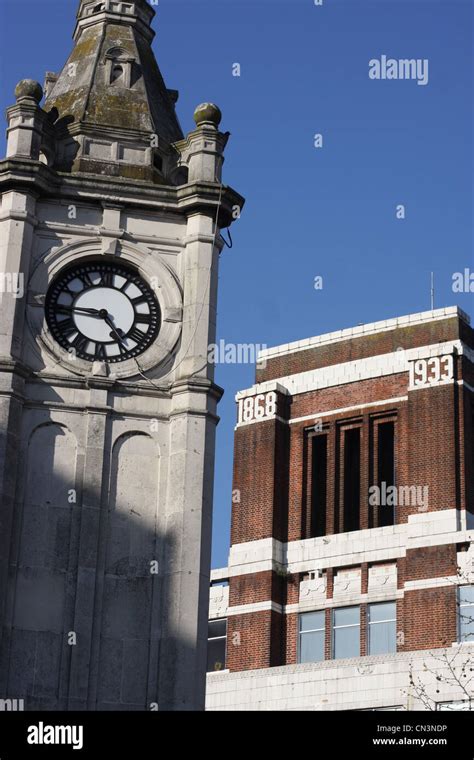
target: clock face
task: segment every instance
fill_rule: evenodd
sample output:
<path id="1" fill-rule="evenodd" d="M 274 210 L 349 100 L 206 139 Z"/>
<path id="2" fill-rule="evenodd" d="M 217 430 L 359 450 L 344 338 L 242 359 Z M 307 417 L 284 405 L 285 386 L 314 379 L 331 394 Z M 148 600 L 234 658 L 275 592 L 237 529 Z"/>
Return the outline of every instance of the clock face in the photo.
<path id="1" fill-rule="evenodd" d="M 61 346 L 68 351 L 74 350 L 77 356 L 88 361 L 119 362 L 137 356 L 147 349 L 158 335 L 161 320 L 158 302 L 152 290 L 133 269 L 111 262 L 88 262 L 69 268 L 59 275 L 50 287 L 46 299 L 46 320 L 52 335 Z"/>

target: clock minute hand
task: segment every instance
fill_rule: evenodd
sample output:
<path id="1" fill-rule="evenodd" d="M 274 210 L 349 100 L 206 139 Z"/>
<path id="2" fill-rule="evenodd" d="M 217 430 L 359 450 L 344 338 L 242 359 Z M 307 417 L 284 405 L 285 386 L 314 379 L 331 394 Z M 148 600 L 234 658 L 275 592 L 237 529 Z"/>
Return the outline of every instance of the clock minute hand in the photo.
<path id="1" fill-rule="evenodd" d="M 72 307 L 72 311 L 76 312 L 80 312 L 85 314 L 97 316 L 100 316 L 100 310 L 91 308 L 79 307 Z"/>
<path id="2" fill-rule="evenodd" d="M 58 309 L 59 312 L 64 313 L 81 313 L 89 315 L 97 316 L 101 316 L 100 314 L 100 310 L 91 308 L 80 307 L 68 306 L 63 306 Z"/>

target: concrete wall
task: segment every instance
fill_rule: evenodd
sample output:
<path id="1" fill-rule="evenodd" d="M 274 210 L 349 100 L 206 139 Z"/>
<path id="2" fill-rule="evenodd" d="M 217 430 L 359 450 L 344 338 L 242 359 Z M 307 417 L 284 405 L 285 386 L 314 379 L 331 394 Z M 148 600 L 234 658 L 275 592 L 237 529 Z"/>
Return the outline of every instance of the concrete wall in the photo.
<path id="1" fill-rule="evenodd" d="M 466 644 L 445 649 L 377 656 L 310 664 L 295 665 L 235 673 L 208 673 L 206 710 L 317 710 L 377 710 L 382 709 L 417 710 L 455 709 L 455 702 L 463 702 L 466 709 L 470 704 L 462 687 L 452 682 L 451 667 L 461 683 L 470 680 L 472 693 L 472 674 L 469 669 L 473 652 L 473 646 Z M 468 679 L 463 679 L 463 665 L 467 665 Z M 414 685 L 410 685 L 410 676 L 413 676 Z"/>

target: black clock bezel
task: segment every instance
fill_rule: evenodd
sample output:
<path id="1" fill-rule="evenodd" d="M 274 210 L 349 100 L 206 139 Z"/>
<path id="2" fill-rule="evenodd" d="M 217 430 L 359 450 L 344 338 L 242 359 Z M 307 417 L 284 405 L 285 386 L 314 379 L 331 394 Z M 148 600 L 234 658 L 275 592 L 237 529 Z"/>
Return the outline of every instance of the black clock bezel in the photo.
<path id="1" fill-rule="evenodd" d="M 48 328 L 55 341 L 67 352 L 74 350 L 77 357 L 91 363 L 95 361 L 103 361 L 108 364 L 121 363 L 143 354 L 157 338 L 161 327 L 161 312 L 159 303 L 152 289 L 139 273 L 131 266 L 109 261 L 96 261 L 90 260 L 86 262 L 76 263 L 61 271 L 52 282 L 47 292 L 45 302 L 45 315 Z M 64 334 L 64 320 L 58 323 L 57 316 L 57 301 L 61 293 L 67 290 L 68 283 L 77 278 L 81 279 L 85 284 L 85 288 L 76 294 L 76 298 L 87 290 L 96 287 L 107 287 L 102 280 L 97 284 L 88 285 L 84 277 L 90 272 L 96 272 L 116 275 L 126 278 L 127 282 L 136 285 L 142 294 L 139 300 L 146 300 L 150 309 L 149 315 L 137 312 L 134 301 L 139 299 L 129 299 L 134 309 L 135 318 L 132 326 L 124 337 L 132 337 L 131 333 L 138 335 L 134 332 L 149 321 L 149 329 L 144 333 L 140 330 L 141 335 L 135 347 L 127 350 L 116 340 L 104 342 L 92 341 L 77 330 L 78 334 L 89 342 L 94 342 L 96 346 L 96 352 L 94 356 L 83 350 L 84 343 L 79 341 L 75 344 L 67 340 Z M 107 356 L 105 351 L 97 351 L 98 347 L 115 344 L 119 346 L 120 354 L 115 356 Z M 150 320 L 144 320 L 144 316 L 149 316 Z M 122 290 L 125 286 L 121 287 L 115 290 Z"/>

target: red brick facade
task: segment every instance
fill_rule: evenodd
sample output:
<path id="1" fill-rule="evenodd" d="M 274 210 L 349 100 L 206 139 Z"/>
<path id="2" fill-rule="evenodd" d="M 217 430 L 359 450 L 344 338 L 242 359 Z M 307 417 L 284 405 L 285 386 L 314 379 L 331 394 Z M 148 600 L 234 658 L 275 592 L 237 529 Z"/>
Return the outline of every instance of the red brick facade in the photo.
<path id="1" fill-rule="evenodd" d="M 240 420 L 235 433 L 234 488 L 231 540 L 234 567 L 242 567 L 239 551 L 252 551 L 252 542 L 274 539 L 274 546 L 286 546 L 288 561 L 257 553 L 254 567 L 247 558 L 244 570 L 230 572 L 229 618 L 227 645 L 227 668 L 234 671 L 297 663 L 298 653 L 298 609 L 301 581 L 307 577 L 308 568 L 290 567 L 292 548 L 298 546 L 298 557 L 306 558 L 305 540 L 316 558 L 341 533 L 356 537 L 362 530 L 365 542 L 384 534 L 383 524 L 394 527 L 393 534 L 409 527 L 411 544 L 383 557 L 383 547 L 373 562 L 367 548 L 360 552 L 360 562 L 354 561 L 355 550 L 318 563 L 326 584 L 326 608 L 326 659 L 331 658 L 331 622 L 334 579 L 339 569 L 356 568 L 360 575 L 360 655 L 367 654 L 367 603 L 371 603 L 369 578 L 378 564 L 396 563 L 397 645 L 399 651 L 441 647 L 457 641 L 457 592 L 452 577 L 457 575 L 457 552 L 463 548 L 434 535 L 423 546 L 423 526 L 431 513 L 450 511 L 466 524 L 467 512 L 474 513 L 473 427 L 474 423 L 474 333 L 465 316 L 450 309 L 445 318 L 434 312 L 410 323 L 370 330 L 367 335 L 335 336 L 309 347 L 293 348 L 266 356 L 266 366 L 257 369 L 257 386 L 241 398 L 255 397 L 255 419 Z M 394 471 L 394 485 L 407 494 L 429 494 L 426 503 L 397 505 L 393 514 L 369 503 L 369 488 L 383 481 L 383 472 Z M 262 413 L 268 393 L 276 393 L 276 413 L 267 416 Z M 423 378 L 427 365 L 430 382 L 413 387 L 411 375 Z M 310 463 L 319 456 L 319 469 Z"/>

